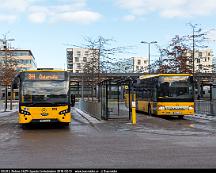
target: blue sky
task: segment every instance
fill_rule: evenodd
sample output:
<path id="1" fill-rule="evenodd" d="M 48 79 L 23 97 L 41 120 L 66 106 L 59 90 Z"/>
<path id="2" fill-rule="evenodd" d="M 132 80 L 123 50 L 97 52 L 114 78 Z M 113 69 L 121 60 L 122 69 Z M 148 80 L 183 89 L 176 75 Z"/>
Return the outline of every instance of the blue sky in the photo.
<path id="1" fill-rule="evenodd" d="M 191 34 L 192 30 L 186 23 L 190 22 L 194 24 L 198 24 L 203 30 L 216 29 L 216 0 L 123 0 L 0 0 L 0 38 L 9 31 L 7 38 L 14 38 L 15 40 L 12 44 L 13 47 L 25 49 L 31 49 L 36 59 L 38 67 L 49 67 L 62 68 L 66 67 L 66 48 L 73 47 L 69 45 L 82 45 L 86 36 L 93 38 L 100 36 L 114 39 L 113 46 L 134 46 L 130 54 L 116 55 L 120 57 L 143 56 L 148 56 L 147 45 L 139 43 L 142 41 L 157 41 L 160 46 L 166 47 L 171 38 L 177 35 Z M 215 50 L 216 31 L 212 30 L 208 37 L 212 40 L 209 44 L 209 47 Z M 157 49 L 152 44 L 151 52 L 152 60 L 156 59 L 158 54 Z"/>

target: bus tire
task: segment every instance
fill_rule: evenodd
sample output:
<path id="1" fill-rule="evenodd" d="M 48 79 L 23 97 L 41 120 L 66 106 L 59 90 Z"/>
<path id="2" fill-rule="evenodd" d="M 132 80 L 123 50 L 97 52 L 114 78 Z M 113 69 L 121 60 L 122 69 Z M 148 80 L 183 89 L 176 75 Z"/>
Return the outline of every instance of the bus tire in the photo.
<path id="1" fill-rule="evenodd" d="M 63 123 L 61 124 L 65 127 L 69 127 L 70 123 Z"/>
<path id="2" fill-rule="evenodd" d="M 20 125 L 23 130 L 27 129 L 27 124 L 22 124 Z"/>
<path id="3" fill-rule="evenodd" d="M 148 115 L 151 116 L 152 116 L 151 107 L 150 103 L 148 106 Z"/>
<path id="4" fill-rule="evenodd" d="M 183 119 L 184 115 L 179 115 L 178 117 L 179 119 Z"/>

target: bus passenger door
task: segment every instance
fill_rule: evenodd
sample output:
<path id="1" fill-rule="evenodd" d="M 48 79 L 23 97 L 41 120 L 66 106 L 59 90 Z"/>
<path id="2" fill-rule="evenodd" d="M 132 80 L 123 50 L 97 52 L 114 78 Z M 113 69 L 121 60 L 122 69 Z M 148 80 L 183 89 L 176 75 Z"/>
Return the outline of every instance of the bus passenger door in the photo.
<path id="1" fill-rule="evenodd" d="M 71 107 L 74 107 L 75 105 L 75 95 L 71 94 L 71 98 L 70 96 L 71 102 Z"/>

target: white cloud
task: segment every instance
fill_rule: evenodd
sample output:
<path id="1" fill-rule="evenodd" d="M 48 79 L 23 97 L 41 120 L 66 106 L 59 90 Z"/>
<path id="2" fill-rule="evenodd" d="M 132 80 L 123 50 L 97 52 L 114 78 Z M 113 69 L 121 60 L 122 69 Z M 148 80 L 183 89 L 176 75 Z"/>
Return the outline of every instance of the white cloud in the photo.
<path id="1" fill-rule="evenodd" d="M 59 21 L 68 22 L 75 22 L 89 24 L 87 23 L 95 22 L 101 18 L 103 16 L 102 15 L 96 12 L 88 10 L 82 10 L 82 8 L 75 8 L 77 7 L 75 3 L 75 6 L 70 4 L 65 4 L 65 5 L 45 6 L 33 6 L 30 8 L 29 9 L 29 20 L 33 22 L 40 23 L 47 21 L 50 22 L 54 23 Z M 81 6 L 79 5 L 78 5 L 79 7 Z"/>
<path id="2" fill-rule="evenodd" d="M 201 16 L 205 16 L 213 14 L 215 14 L 216 8 L 216 4 L 215 0 L 204 0 L 206 1 L 200 0 L 132 0 L 116 0 L 116 4 L 121 8 L 126 10 L 131 14 L 129 15 L 133 15 L 137 17 L 143 16 L 147 14 L 155 12 L 159 14 L 160 16 L 165 17 L 171 18 L 174 17 L 188 17 Z"/>
<path id="3" fill-rule="evenodd" d="M 207 35 L 207 38 L 211 41 L 216 41 L 216 29 L 211 30 Z"/>
<path id="4" fill-rule="evenodd" d="M 12 23 L 16 21 L 17 20 L 17 16 L 15 15 L 1 15 L 0 13 L 0 21 L 3 22 Z"/>
<path id="5" fill-rule="evenodd" d="M 56 4 L 47 6 L 38 5 L 32 6 L 29 9 L 29 13 L 30 13 L 29 17 L 30 21 L 40 23 L 48 21 L 48 22 L 52 22 L 52 23 L 61 21 L 66 22 L 75 22 L 88 24 L 94 22 L 98 21 L 102 16 L 102 15 L 96 12 L 90 10 L 86 10 L 87 8 L 86 0 L 67 0 L 59 1 L 61 0 L 56 0 Z"/>
<path id="6" fill-rule="evenodd" d="M 47 15 L 45 13 L 41 12 L 35 12 L 37 13 L 32 13 L 28 16 L 29 20 L 35 23 L 41 23 L 45 22 Z"/>
<path id="7" fill-rule="evenodd" d="M 184 17 L 189 17 L 189 14 L 188 14 L 183 11 L 176 9 L 169 9 L 167 10 L 161 11 L 160 15 L 163 17 L 171 18 L 176 17 L 181 17 L 179 16 Z"/>
<path id="8" fill-rule="evenodd" d="M 133 21 L 137 18 L 133 15 L 126 15 L 128 16 L 124 16 L 123 19 L 125 21 Z"/>
<path id="9" fill-rule="evenodd" d="M 102 16 L 98 13 L 92 11 L 88 11 L 82 10 L 84 11 L 75 11 L 70 12 L 70 11 L 57 14 L 58 15 L 53 16 L 53 21 L 58 21 L 75 22 L 87 24 L 94 22 L 100 19 Z"/>
<path id="10" fill-rule="evenodd" d="M 0 0 L 0 10 L 5 13 L 8 14 L 12 14 L 13 16 L 17 16 L 16 18 L 11 16 L 12 15 L 6 16 L 6 15 L 2 17 L 2 21 L 4 17 L 14 21 L 22 14 L 22 16 L 27 16 L 28 20 L 34 23 L 55 22 L 63 21 L 64 22 L 71 22 L 88 23 L 95 22 L 101 19 L 102 15 L 94 11 L 88 9 L 86 2 L 86 0 L 52 0 L 51 2 L 48 0 Z"/>
<path id="11" fill-rule="evenodd" d="M 6 11 L 8 10 L 14 12 L 21 12 L 26 10 L 29 4 L 28 0 L 0 0 L 0 10 Z"/>

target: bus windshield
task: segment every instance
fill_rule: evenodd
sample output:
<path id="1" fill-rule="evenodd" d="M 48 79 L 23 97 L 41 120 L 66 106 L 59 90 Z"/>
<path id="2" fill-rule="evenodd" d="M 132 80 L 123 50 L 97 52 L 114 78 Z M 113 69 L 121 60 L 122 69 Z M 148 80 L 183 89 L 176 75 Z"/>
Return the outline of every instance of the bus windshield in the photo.
<path id="1" fill-rule="evenodd" d="M 69 89 L 69 85 L 68 81 L 24 81 L 22 84 L 22 92 L 21 90 L 22 97 L 21 102 L 22 104 L 34 106 L 39 105 L 63 105 L 67 104 L 69 99 L 68 96 Z"/>
<path id="2" fill-rule="evenodd" d="M 158 89 L 158 93 L 157 91 L 158 98 L 160 101 L 175 100 L 181 100 L 188 101 L 193 99 L 193 88 L 191 78 L 190 76 L 160 76 L 159 78 Z"/>

